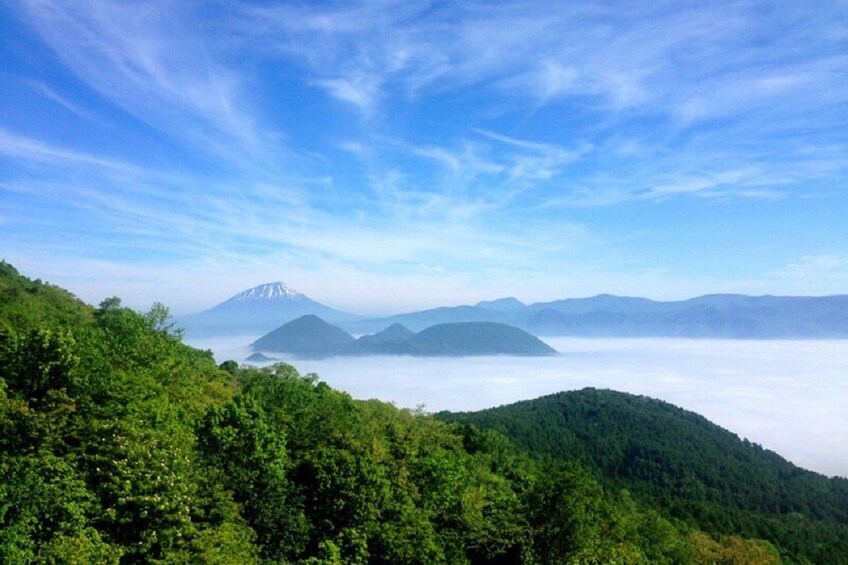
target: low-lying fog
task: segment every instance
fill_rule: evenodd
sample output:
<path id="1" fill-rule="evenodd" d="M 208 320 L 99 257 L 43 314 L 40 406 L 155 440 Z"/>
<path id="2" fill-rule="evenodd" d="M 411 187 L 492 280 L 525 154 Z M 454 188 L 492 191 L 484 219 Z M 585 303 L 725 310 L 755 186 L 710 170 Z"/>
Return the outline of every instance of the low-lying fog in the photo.
<path id="1" fill-rule="evenodd" d="M 562 354 L 553 358 L 485 357 L 451 358 L 379 357 L 339 357 L 322 360 L 288 359 L 302 374 L 315 373 L 325 382 L 360 399 L 376 398 L 410 408 L 423 404 L 426 411 L 470 411 L 533 398 L 552 393 L 591 386 L 651 396 L 701 414 L 733 432 L 778 453 L 798 465 L 829 475 L 848 476 L 848 340 L 794 341 L 754 341 L 666 339 L 598 339 L 552 338 L 544 340 Z M 252 339 L 243 338 L 188 341 L 193 346 L 214 351 L 217 360 L 234 359 L 242 363 L 250 353 L 247 345 Z"/>

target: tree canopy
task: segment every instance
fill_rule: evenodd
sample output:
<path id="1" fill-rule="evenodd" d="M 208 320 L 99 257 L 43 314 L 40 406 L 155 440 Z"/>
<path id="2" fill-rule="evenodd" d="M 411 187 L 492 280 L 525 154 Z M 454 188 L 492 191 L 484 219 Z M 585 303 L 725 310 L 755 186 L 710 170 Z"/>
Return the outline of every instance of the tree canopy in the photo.
<path id="1" fill-rule="evenodd" d="M 848 558 L 848 479 L 830 478 L 799 468 L 778 455 L 749 442 L 697 415 L 659 400 L 612 391 L 588 388 L 580 391 L 571 391 L 472 413 L 442 413 L 437 416 L 445 421 L 460 422 L 503 433 L 528 455 L 577 462 L 589 469 L 610 489 L 627 489 L 639 502 L 668 516 L 693 524 L 715 536 L 732 535 L 767 539 L 791 559 L 821 563 L 844 563 Z"/>

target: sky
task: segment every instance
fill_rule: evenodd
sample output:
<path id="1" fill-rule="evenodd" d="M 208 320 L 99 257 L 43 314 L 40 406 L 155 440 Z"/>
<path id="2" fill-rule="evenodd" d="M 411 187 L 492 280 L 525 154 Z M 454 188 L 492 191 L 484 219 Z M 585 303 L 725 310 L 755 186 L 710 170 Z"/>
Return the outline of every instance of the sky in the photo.
<path id="1" fill-rule="evenodd" d="M 178 315 L 205 309 L 244 289 L 279 280 L 325 304 L 355 312 L 381 314 L 513 296 L 527 303 L 607 293 L 673 300 L 717 292 L 793 295 L 848 293 L 848 9 L 846 0 L 697 2 L 676 0 L 535 2 L 319 2 L 7 0 L 0 5 L 0 256 L 26 275 L 65 287 L 92 305 L 114 294 L 141 310 L 159 300 Z"/>

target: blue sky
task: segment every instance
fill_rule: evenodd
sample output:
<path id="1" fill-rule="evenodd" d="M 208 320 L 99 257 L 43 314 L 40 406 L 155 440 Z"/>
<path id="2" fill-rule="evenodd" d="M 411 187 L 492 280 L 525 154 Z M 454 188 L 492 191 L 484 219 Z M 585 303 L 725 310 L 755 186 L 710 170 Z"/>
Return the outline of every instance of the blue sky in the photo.
<path id="1" fill-rule="evenodd" d="M 139 309 L 161 300 L 177 314 L 200 310 L 261 282 L 280 280 L 329 305 L 367 313 L 390 312 L 510 296 L 529 302 L 609 292 L 668 300 L 722 291 L 755 294 L 834 294 L 848 292 L 848 9 L 846 1 L 696 2 L 683 1 L 573 2 L 140 2 L 9 0 L 0 6 L 0 255 L 26 274 L 60 284 L 92 304 L 114 294 Z"/>

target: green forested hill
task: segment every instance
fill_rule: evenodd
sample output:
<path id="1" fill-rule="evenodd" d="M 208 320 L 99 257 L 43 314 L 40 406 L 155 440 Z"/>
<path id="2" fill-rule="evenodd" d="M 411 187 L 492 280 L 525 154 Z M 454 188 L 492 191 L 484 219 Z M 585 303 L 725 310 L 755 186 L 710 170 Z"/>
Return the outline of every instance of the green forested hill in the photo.
<path id="1" fill-rule="evenodd" d="M 544 356 L 557 355 L 556 351 L 534 336 L 522 330 L 505 324 L 490 322 L 459 322 L 434 325 L 414 335 L 408 342 L 417 354 L 439 356 L 470 355 L 487 355 Z"/>
<path id="2" fill-rule="evenodd" d="M 304 315 L 279 327 L 259 338 L 251 344 L 251 348 L 256 351 L 282 352 L 289 353 L 308 358 L 331 356 L 339 349 L 356 341 L 350 334 L 314 315 Z"/>
<path id="3" fill-rule="evenodd" d="M 306 315 L 283 325 L 253 342 L 250 347 L 257 351 L 280 352 L 292 354 L 302 358 L 317 358 L 341 355 L 402 355 L 425 356 L 476 356 L 487 355 L 542 356 L 557 355 L 556 351 L 534 336 L 520 329 L 503 324 L 490 322 L 465 322 L 437 324 L 415 334 L 400 324 L 396 324 L 380 332 L 355 339 L 341 328 L 332 325 L 313 315 Z"/>
<path id="4" fill-rule="evenodd" d="M 596 471 L 596 475 L 611 488 L 626 488 L 641 501 L 717 535 L 732 534 L 769 539 L 787 555 L 823 563 L 848 562 L 848 479 L 828 478 L 796 467 L 776 454 L 741 439 L 700 416 L 658 400 L 606 390 L 583 389 L 473 413 L 437 415 L 444 420 L 467 423 L 502 432 L 530 455 L 578 462 Z"/>
<path id="5" fill-rule="evenodd" d="M 60 289 L 21 277 L 10 265 L 0 262 L 0 563 L 601 563 L 777 563 L 780 557 L 771 543 L 735 536 L 712 536 L 687 523 L 667 517 L 615 487 L 603 486 L 582 465 L 522 455 L 504 435 L 462 424 L 452 424 L 377 401 L 358 402 L 285 364 L 264 370 L 241 368 L 232 360 L 216 366 L 210 353 L 187 348 L 168 326 L 167 310 L 157 305 L 144 315 L 122 307 L 116 298 L 91 309 Z"/>

